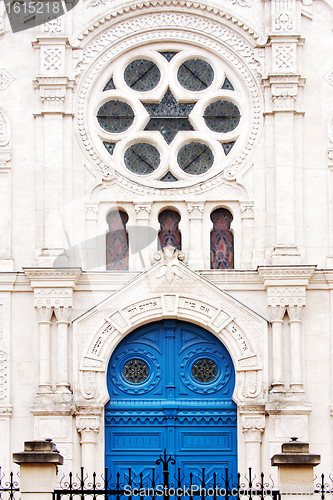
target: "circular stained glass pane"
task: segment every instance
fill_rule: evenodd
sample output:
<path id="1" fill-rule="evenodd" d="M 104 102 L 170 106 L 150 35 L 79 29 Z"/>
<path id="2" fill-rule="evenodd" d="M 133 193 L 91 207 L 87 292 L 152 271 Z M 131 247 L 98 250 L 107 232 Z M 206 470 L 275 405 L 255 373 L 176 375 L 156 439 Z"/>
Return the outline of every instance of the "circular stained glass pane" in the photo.
<path id="1" fill-rule="evenodd" d="M 120 133 L 128 129 L 132 124 L 134 120 L 134 113 L 131 107 L 126 103 L 122 101 L 114 100 L 107 102 L 100 107 L 97 114 L 97 119 L 99 124 L 102 128 L 108 132 L 113 133 Z"/>
<path id="2" fill-rule="evenodd" d="M 126 380 L 131 383 L 135 384 L 139 384 L 143 382 L 148 378 L 149 374 L 149 368 L 146 362 L 140 359 L 130 359 L 124 366 L 123 369 L 123 375 Z"/>
<path id="3" fill-rule="evenodd" d="M 124 78 L 126 83 L 131 89 L 142 92 L 148 91 L 154 89 L 160 81 L 160 71 L 156 64 L 151 61 L 143 59 L 139 59 L 130 63 L 126 68 L 124 74 Z"/>
<path id="4" fill-rule="evenodd" d="M 239 123 L 240 119 L 240 112 L 237 106 L 231 102 L 224 100 L 213 101 L 210 105 L 208 105 L 204 112 L 204 119 L 206 124 L 209 129 L 215 132 L 224 133 L 228 132 L 236 128 Z"/>
<path id="5" fill-rule="evenodd" d="M 180 167 L 183 171 L 189 174 L 195 175 L 199 175 L 208 171 L 211 167 L 214 161 L 214 156 L 210 148 L 206 144 L 199 142 L 193 142 L 188 144 L 187 144 L 180 149 L 177 156 L 177 160 Z"/>
<path id="6" fill-rule="evenodd" d="M 160 153 L 155 147 L 150 144 L 146 143 L 136 143 L 129 147 L 126 151 L 124 157 L 124 162 L 127 168 L 132 172 L 139 175 L 146 175 L 152 173 L 159 166 L 160 162 Z"/>
<path id="7" fill-rule="evenodd" d="M 209 383 L 216 378 L 218 373 L 218 369 L 216 363 L 212 360 L 208 358 L 201 358 L 194 363 L 192 367 L 192 375 L 197 382 L 205 383 Z"/>
<path id="8" fill-rule="evenodd" d="M 179 82 L 186 90 L 195 91 L 200 91 L 205 89 L 209 87 L 213 81 L 214 77 L 214 73 L 213 69 L 210 64 L 203 60 L 199 59 L 192 59 L 183 63 L 180 67 L 178 71 L 177 76 Z"/>

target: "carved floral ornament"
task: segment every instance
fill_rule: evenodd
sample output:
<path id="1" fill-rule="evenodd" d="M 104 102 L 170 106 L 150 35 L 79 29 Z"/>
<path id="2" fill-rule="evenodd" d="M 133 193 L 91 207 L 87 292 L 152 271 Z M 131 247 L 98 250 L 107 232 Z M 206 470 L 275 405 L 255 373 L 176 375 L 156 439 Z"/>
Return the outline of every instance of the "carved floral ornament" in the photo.
<path id="1" fill-rule="evenodd" d="M 267 385 L 267 374 L 261 363 L 265 344 L 265 336 L 267 332 L 267 321 L 250 310 L 198 275 L 181 262 L 182 255 L 170 246 L 164 253 L 159 254 L 159 262 L 123 288 L 79 318 L 73 321 L 74 335 L 78 343 L 76 351 L 78 357 L 75 363 L 78 367 L 77 380 L 78 391 L 76 397 L 78 404 L 85 406 L 104 405 L 109 398 L 106 385 L 106 371 L 113 350 L 126 335 L 141 325 L 167 318 L 177 318 L 184 321 L 189 321 L 199 325 L 216 335 L 224 344 L 232 357 L 236 372 L 236 385 L 234 397 L 235 401 L 246 404 L 261 401 Z"/>
<path id="2" fill-rule="evenodd" d="M 107 134 L 98 129 L 96 118 L 97 111 L 108 98 L 128 101 L 134 110 L 135 121 L 129 128 L 129 133 L 138 133 L 146 124 L 138 124 L 140 114 L 131 97 L 132 90 L 128 89 L 126 98 L 126 86 L 121 75 L 132 57 L 129 50 L 147 51 L 147 59 L 157 57 L 148 53 L 154 45 L 156 53 L 160 50 L 172 50 L 188 54 L 192 51 L 194 57 L 215 61 L 215 68 L 219 67 L 218 60 L 232 76 L 237 88 L 234 97 L 227 98 L 241 109 L 240 135 L 229 140 L 236 140 L 236 145 L 219 170 L 213 168 L 209 174 L 198 177 L 184 179 L 179 186 L 200 184 L 202 189 L 211 177 L 215 178 L 223 172 L 224 178 L 232 180 L 248 160 L 259 138 L 262 123 L 261 100 L 258 82 L 255 74 L 257 66 L 254 56 L 255 37 L 245 25 L 241 29 L 235 20 L 229 21 L 225 13 L 221 14 L 218 10 L 206 16 L 205 5 L 199 14 L 193 5 L 193 13 L 176 1 L 174 11 L 170 13 L 170 6 L 161 1 L 155 8 L 150 4 L 141 5 L 140 12 L 133 14 L 129 8 L 129 14 L 112 13 L 118 18 L 103 18 L 100 26 L 98 22 L 72 43 L 82 46 L 81 58 L 77 70 L 82 76 L 78 90 L 76 104 L 77 130 L 85 153 L 94 169 L 101 172 L 105 180 L 113 180 L 116 174 L 133 180 L 133 175 L 121 169 L 124 147 L 116 144 L 115 157 L 110 156 L 103 145 Z M 118 71 L 116 88 L 107 91 L 108 95 L 103 96 L 103 89 L 112 76 L 113 71 Z M 175 187 L 174 183 L 159 183 L 155 176 L 143 181 L 158 188 Z M 178 147 L 176 141 L 170 146 L 164 143 L 152 144 L 153 139 L 147 136 L 147 141 L 161 152 L 163 148 L 167 150 Z M 164 82 L 162 77 L 160 95 L 154 99 L 161 99 Z M 176 98 L 187 101 L 180 91 Z M 126 134 L 121 132 L 118 139 L 122 141 Z M 175 72 L 182 61 L 179 56 L 179 63 L 175 64 Z M 207 142 L 213 134 L 207 132 Z M 212 150 L 217 159 L 217 154 L 213 145 Z M 201 109 L 199 101 L 196 110 Z M 141 179 L 137 179 L 136 183 L 140 184 Z M 190 119 L 195 121 L 194 115 Z M 218 87 L 213 91 L 218 92 Z"/>

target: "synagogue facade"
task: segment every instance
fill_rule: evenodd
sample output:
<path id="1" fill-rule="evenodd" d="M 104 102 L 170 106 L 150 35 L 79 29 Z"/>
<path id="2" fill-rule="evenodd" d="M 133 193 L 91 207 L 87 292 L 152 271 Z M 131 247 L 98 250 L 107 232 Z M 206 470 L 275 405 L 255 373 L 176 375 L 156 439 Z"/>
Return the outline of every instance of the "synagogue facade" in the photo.
<path id="1" fill-rule="evenodd" d="M 14 467 L 11 455 L 23 448 L 23 441 L 51 438 L 64 458 L 63 472 L 81 468 L 101 473 L 106 465 L 114 473 L 131 464 L 136 472 L 145 471 L 166 448 L 185 472 L 197 466 L 214 469 L 246 472 L 247 468 L 277 476 L 269 461 L 292 436 L 310 444 L 310 451 L 323 457 L 316 473 L 330 471 L 333 457 L 333 64 L 332 6 L 325 0 L 125 0 L 82 0 L 61 16 L 13 34 L 3 1 L 0 6 L 0 465 L 7 471 Z M 28 13 L 20 12 L 22 25 L 30 20 Z"/>

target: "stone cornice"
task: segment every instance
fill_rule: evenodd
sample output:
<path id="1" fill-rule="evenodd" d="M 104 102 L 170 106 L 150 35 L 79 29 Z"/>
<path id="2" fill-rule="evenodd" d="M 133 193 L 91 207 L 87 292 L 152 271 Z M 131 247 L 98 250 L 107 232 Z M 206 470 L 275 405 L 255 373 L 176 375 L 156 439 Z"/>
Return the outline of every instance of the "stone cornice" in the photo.
<path id="1" fill-rule="evenodd" d="M 259 276 L 262 280 L 265 290 L 269 287 L 278 286 L 284 287 L 293 286 L 307 286 L 316 269 L 315 265 L 312 266 L 301 265 L 297 266 L 258 266 L 258 270 Z"/>
<path id="2" fill-rule="evenodd" d="M 81 275 L 82 271 L 81 268 L 61 268 L 57 269 L 51 268 L 23 268 L 23 270 L 30 282 L 30 284 L 33 289 L 38 288 L 70 288 L 73 290 L 75 290 L 78 279 Z"/>

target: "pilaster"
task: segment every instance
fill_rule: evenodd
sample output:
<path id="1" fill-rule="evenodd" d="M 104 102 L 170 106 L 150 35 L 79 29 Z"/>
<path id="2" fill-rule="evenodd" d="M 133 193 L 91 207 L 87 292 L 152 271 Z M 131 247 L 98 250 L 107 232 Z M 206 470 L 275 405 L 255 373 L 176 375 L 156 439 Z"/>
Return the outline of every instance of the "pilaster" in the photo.
<path id="1" fill-rule="evenodd" d="M 301 19 L 301 9 L 299 0 L 272 0 L 265 2 L 266 14 L 271 20 L 271 27 L 269 35 L 269 40 L 265 48 L 265 69 L 263 73 L 263 81 L 265 92 L 265 114 L 272 116 L 272 137 L 267 133 L 267 140 L 273 140 L 273 144 L 267 142 L 267 151 L 273 150 L 271 159 L 274 163 L 275 205 L 271 207 L 275 212 L 275 241 L 271 259 L 272 265 L 287 264 L 301 264 L 301 258 L 299 245 L 303 246 L 303 235 L 297 232 L 296 217 L 302 217 L 303 204 L 302 183 L 302 167 L 300 154 L 302 131 L 302 90 L 305 81 L 301 74 L 302 48 L 304 41 L 300 35 Z M 273 199 L 272 193 L 267 193 L 267 197 Z"/>
<path id="2" fill-rule="evenodd" d="M 250 201 L 248 202 L 243 202 L 240 204 L 240 208 L 242 224 L 243 241 L 242 242 L 242 254 L 241 269 L 251 269 L 252 265 L 254 242 L 254 203 Z"/>
<path id="3" fill-rule="evenodd" d="M 130 246 L 131 253 L 136 253 L 136 257 L 134 263 L 135 269 L 140 271 L 146 269 L 150 266 L 149 255 L 149 246 L 150 242 L 149 233 L 149 226 L 150 216 L 152 205 L 147 203 L 135 204 L 134 207 L 136 215 L 136 234 L 134 240 L 133 251 L 131 243 Z M 132 230 L 132 240 L 134 235 Z"/>
<path id="4" fill-rule="evenodd" d="M 202 232 L 202 225 L 204 206 L 204 202 L 187 202 L 187 207 L 189 214 L 190 235 L 189 256 L 188 265 L 193 269 L 203 269 L 204 267 L 203 251 Z"/>
<path id="5" fill-rule="evenodd" d="M 14 263 L 11 254 L 11 129 L 9 119 L 3 108 L 0 108 L 0 197 L 1 201 L 0 208 L 0 271 L 13 271 L 14 267 Z"/>
<path id="6" fill-rule="evenodd" d="M 32 44 L 36 51 L 36 78 L 34 82 L 34 87 L 36 91 L 36 131 L 37 145 L 36 149 L 37 173 L 37 205 L 39 225 L 37 235 L 37 246 L 40 252 L 39 265 L 44 266 L 53 266 L 54 260 L 61 255 L 63 265 L 67 265 L 67 258 L 64 249 L 64 234 L 63 219 L 66 202 L 65 197 L 66 188 L 71 182 L 71 178 L 66 171 L 71 164 L 71 143 L 68 139 L 72 132 L 72 92 L 74 84 L 74 79 L 72 75 L 72 50 L 67 38 L 62 33 L 62 24 L 58 25 L 58 20 L 54 20 L 43 28 L 44 32 Z"/>

